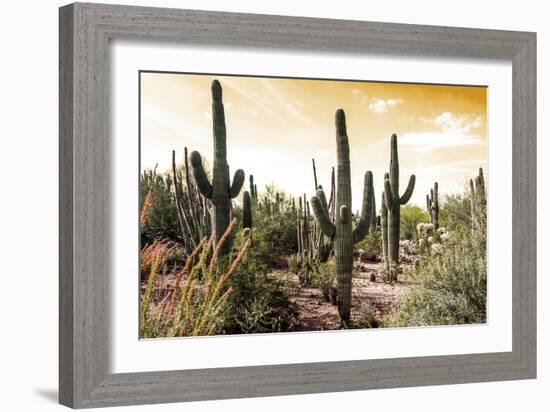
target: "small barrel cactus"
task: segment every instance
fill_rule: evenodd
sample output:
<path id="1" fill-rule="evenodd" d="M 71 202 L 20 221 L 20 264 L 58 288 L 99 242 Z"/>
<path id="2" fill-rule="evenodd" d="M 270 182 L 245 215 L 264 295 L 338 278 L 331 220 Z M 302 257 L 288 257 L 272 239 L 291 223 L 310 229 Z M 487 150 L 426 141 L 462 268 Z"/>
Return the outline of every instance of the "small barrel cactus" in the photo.
<path id="1" fill-rule="evenodd" d="M 222 101 L 222 88 L 218 80 L 214 80 L 211 87 L 212 97 L 212 107 L 213 129 L 214 152 L 212 174 L 212 182 L 210 182 L 203 166 L 201 155 L 196 151 L 191 152 L 191 164 L 198 189 L 205 198 L 210 199 L 212 206 L 212 229 L 217 243 L 221 238 L 229 225 L 231 219 L 232 203 L 231 199 L 238 195 L 244 183 L 245 177 L 244 171 L 240 169 L 235 172 L 232 182 L 230 184 L 229 166 L 227 161 L 226 130 L 224 108 Z M 231 239 L 229 238 L 221 246 L 218 256 L 223 256 L 231 250 Z"/>
<path id="2" fill-rule="evenodd" d="M 336 113 L 337 172 L 336 193 L 336 217 L 334 223 L 331 222 L 326 197 L 322 189 L 318 189 L 315 196 L 311 197 L 311 203 L 316 220 L 324 235 L 333 240 L 336 266 L 337 298 L 338 311 L 342 323 L 346 324 L 350 321 L 351 311 L 351 305 L 353 253 L 353 244 L 362 240 L 370 229 L 372 201 L 374 196 L 372 192 L 372 174 L 369 170 L 365 175 L 362 209 L 361 217 L 354 230 L 351 213 L 352 201 L 349 144 L 346 127 L 345 115 L 343 110 L 339 109 Z"/>

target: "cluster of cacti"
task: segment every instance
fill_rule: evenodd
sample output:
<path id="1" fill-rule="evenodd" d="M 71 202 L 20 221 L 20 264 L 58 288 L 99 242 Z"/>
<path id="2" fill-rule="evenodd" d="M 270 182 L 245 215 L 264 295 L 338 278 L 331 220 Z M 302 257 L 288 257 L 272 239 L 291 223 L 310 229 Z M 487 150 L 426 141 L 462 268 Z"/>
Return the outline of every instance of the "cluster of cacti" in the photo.
<path id="1" fill-rule="evenodd" d="M 392 133 L 391 140 L 391 150 L 390 171 L 384 175 L 384 192 L 382 198 L 381 220 L 384 258 L 388 281 L 396 280 L 397 267 L 399 263 L 400 220 L 400 211 L 401 205 L 405 205 L 411 197 L 415 186 L 415 174 L 411 175 L 409 181 L 407 188 L 404 194 L 400 197 L 399 190 L 399 164 L 398 157 L 397 136 Z"/>
<path id="2" fill-rule="evenodd" d="M 470 200 L 471 204 L 472 226 L 472 230 L 485 229 L 487 217 L 486 204 L 485 182 L 482 168 L 480 168 L 478 176 L 477 175 L 474 182 L 471 178 L 469 182 L 470 186 Z"/>
<path id="3" fill-rule="evenodd" d="M 434 186 L 430 191 L 430 194 L 426 194 L 426 205 L 427 211 L 430 216 L 430 222 L 433 226 L 435 232 L 437 232 L 439 225 L 439 214 L 440 210 L 439 206 L 438 185 L 435 181 Z"/>
<path id="4" fill-rule="evenodd" d="M 244 183 L 245 177 L 244 171 L 239 169 L 235 172 L 232 182 L 230 182 L 229 166 L 227 162 L 226 130 L 224 108 L 222 100 L 222 89 L 219 81 L 213 80 L 211 89 L 212 99 L 213 137 L 214 147 L 212 177 L 212 181 L 210 182 L 202 163 L 201 155 L 195 151 L 191 153 L 191 162 L 197 186 L 204 197 L 210 200 L 212 204 L 211 219 L 215 242 L 219 241 L 230 223 L 232 210 L 232 199 L 238 196 Z M 232 242 L 230 236 L 220 248 L 219 256 L 225 256 L 231 249 Z"/>
<path id="5" fill-rule="evenodd" d="M 333 240 L 334 246 L 336 269 L 337 297 L 338 310 L 341 321 L 346 324 L 350 321 L 351 313 L 352 272 L 353 260 L 353 244 L 361 240 L 368 232 L 371 221 L 371 209 L 374 196 L 372 192 L 372 172 L 366 172 L 365 178 L 361 218 L 354 230 L 352 226 L 351 208 L 352 204 L 351 181 L 349 144 L 346 127 L 345 115 L 343 110 L 339 109 L 336 114 L 337 173 L 336 194 L 336 214 L 334 224 L 330 219 L 329 210 L 325 195 L 322 189 L 318 189 L 315 196 L 311 198 L 311 203 L 315 217 L 324 235 Z"/>
<path id="6" fill-rule="evenodd" d="M 184 160 L 183 169 L 176 166 L 176 152 L 172 151 L 172 183 L 177 214 L 180 225 L 181 234 L 186 250 L 191 251 L 195 249 L 202 238 L 209 235 L 211 229 L 209 201 L 200 193 L 197 187 L 190 178 L 187 147 L 184 147 Z"/>
<path id="7" fill-rule="evenodd" d="M 301 284 L 307 284 L 313 271 L 334 255 L 336 274 L 334 293 L 339 315 L 343 325 L 349 324 L 351 318 L 353 257 L 354 245 L 364 239 L 370 230 L 382 229 L 370 237 L 378 248 L 380 234 L 384 261 L 383 271 L 388 283 L 397 281 L 400 259 L 400 242 L 401 206 L 409 203 L 415 187 L 415 175 L 411 174 L 404 194 L 400 194 L 399 166 L 397 136 L 391 135 L 389 172 L 384 174 L 383 189 L 380 200 L 380 215 L 377 215 L 372 171 L 365 171 L 361 209 L 357 214 L 352 215 L 352 201 L 350 152 L 345 113 L 339 108 L 335 115 L 337 166 L 332 168 L 329 200 L 318 180 L 316 161 L 312 159 L 313 179 L 315 194 L 308 202 L 305 194 L 295 199 L 267 184 L 259 196 L 254 176 L 250 173 L 248 190 L 243 191 L 242 204 L 242 225 L 248 237 L 255 222 L 257 227 L 278 225 L 284 216 L 286 224 L 293 225 L 293 218 L 288 219 L 291 210 L 296 217 L 297 253 L 290 257 L 289 266 L 297 271 Z M 230 232 L 233 210 L 232 199 L 239 195 L 245 181 L 244 170 L 237 170 L 231 181 L 227 159 L 227 141 L 224 109 L 221 84 L 215 79 L 212 84 L 213 154 L 211 174 L 206 171 L 200 154 L 194 150 L 189 157 L 185 147 L 183 166 L 177 168 L 176 153 L 172 151 L 172 180 L 165 182 L 173 191 L 177 216 L 185 249 L 190 252 L 198 248 L 205 237 L 212 235 L 214 246 L 222 239 L 226 239 L 218 249 L 217 256 L 227 255 L 232 249 L 232 235 L 223 237 L 225 232 Z M 486 197 L 483 170 L 479 168 L 479 176 L 470 181 L 472 230 L 476 231 L 486 225 Z M 426 198 L 426 206 L 434 233 L 439 233 L 440 211 L 438 183 L 436 181 Z M 290 248 L 276 256 L 288 256 L 294 244 L 293 227 L 284 232 L 290 234 Z M 154 171 L 147 179 L 155 179 Z M 194 179 L 190 179 L 190 166 L 192 170 Z M 258 231 L 258 244 L 262 232 Z"/>
<path id="8" fill-rule="evenodd" d="M 285 198 L 284 194 L 277 192 L 272 192 L 268 189 L 262 196 L 255 199 L 255 203 L 259 209 L 265 212 L 269 217 L 273 218 L 277 218 L 282 214 L 290 207 L 292 207 L 292 202 Z"/>

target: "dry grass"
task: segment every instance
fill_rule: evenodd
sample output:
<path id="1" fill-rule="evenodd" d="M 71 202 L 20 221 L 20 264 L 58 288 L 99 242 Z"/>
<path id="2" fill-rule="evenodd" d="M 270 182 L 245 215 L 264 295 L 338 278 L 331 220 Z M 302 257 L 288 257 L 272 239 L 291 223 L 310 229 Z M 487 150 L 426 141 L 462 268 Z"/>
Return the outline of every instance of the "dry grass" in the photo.
<path id="1" fill-rule="evenodd" d="M 221 246 L 231 233 L 235 224 L 235 219 L 228 227 L 220 241 L 214 247 L 214 238 L 203 238 L 191 254 L 186 259 L 180 270 L 169 266 L 170 254 L 178 246 L 172 241 L 157 241 L 143 248 L 141 258 L 142 279 L 146 284 L 141 296 L 140 329 L 142 338 L 185 336 L 201 336 L 219 333 L 225 320 L 224 316 L 228 300 L 233 290 L 228 281 L 245 255 L 251 240 L 246 240 L 234 258 L 227 264 L 228 268 L 224 270 L 225 265 L 220 265 L 219 252 Z M 167 282 L 166 279 L 176 279 L 172 282 Z"/>

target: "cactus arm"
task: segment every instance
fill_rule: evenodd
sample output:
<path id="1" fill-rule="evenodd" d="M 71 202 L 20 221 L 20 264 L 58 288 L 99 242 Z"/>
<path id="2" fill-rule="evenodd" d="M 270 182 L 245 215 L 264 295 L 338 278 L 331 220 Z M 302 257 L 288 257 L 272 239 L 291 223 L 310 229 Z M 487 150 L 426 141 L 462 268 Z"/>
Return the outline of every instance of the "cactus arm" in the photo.
<path id="1" fill-rule="evenodd" d="M 320 201 L 323 208 L 328 217 L 329 214 L 329 211 L 325 193 L 324 192 L 320 186 L 319 187 L 321 188 L 316 191 L 316 195 Z"/>
<path id="2" fill-rule="evenodd" d="M 400 204 L 403 205 L 407 203 L 410 199 L 414 190 L 415 184 L 415 176 L 414 174 L 410 176 L 409 182 L 407 188 L 405 192 L 400 198 Z"/>
<path id="3" fill-rule="evenodd" d="M 387 177 L 384 181 L 384 191 L 385 195 L 384 198 L 386 206 L 388 209 L 392 209 L 394 203 L 394 199 L 391 187 L 391 185 L 390 181 Z"/>
<path id="4" fill-rule="evenodd" d="M 364 188 L 363 195 L 362 208 L 360 220 L 353 232 L 353 243 L 356 243 L 362 240 L 368 233 L 370 228 L 372 216 L 373 198 L 374 200 L 373 188 L 372 183 L 373 177 L 371 171 L 366 171 L 364 179 Z"/>
<path id="5" fill-rule="evenodd" d="M 346 205 L 342 205 L 339 210 L 339 213 L 341 222 L 345 224 L 350 223 L 351 219 L 350 213 L 348 208 Z"/>
<path id="6" fill-rule="evenodd" d="M 207 175 L 204 169 L 201 156 L 199 152 L 193 151 L 191 154 L 191 164 L 193 169 L 193 173 L 199 190 L 204 197 L 211 200 L 212 194 L 212 186 L 208 179 Z"/>
<path id="7" fill-rule="evenodd" d="M 240 192 L 244 184 L 245 178 L 245 174 L 243 170 L 242 169 L 238 169 L 235 173 L 233 179 L 232 184 L 229 190 L 229 194 L 231 198 L 235 198 Z"/>
<path id="8" fill-rule="evenodd" d="M 335 226 L 330 220 L 329 216 L 322 204 L 322 200 L 320 200 L 318 195 L 311 198 L 311 204 L 313 211 L 314 215 L 319 226 L 324 235 L 331 239 L 335 236 Z"/>

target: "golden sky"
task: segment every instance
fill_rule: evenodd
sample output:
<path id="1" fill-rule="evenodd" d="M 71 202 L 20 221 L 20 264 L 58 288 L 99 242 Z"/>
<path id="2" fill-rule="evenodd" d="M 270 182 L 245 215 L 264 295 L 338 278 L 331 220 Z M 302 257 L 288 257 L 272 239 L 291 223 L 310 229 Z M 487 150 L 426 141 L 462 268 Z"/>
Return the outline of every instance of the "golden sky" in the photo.
<path id="1" fill-rule="evenodd" d="M 358 210 L 361 202 L 363 174 L 370 169 L 373 173 L 378 208 L 384 173 L 388 171 L 390 156 L 390 137 L 393 132 L 398 135 L 401 193 L 405 191 L 409 176 L 413 173 L 417 176 L 412 202 L 424 207 L 426 194 L 436 180 L 441 194 L 461 191 L 466 180 L 476 174 L 479 167 L 487 168 L 486 88 L 413 84 L 264 78 L 158 73 L 141 73 L 141 166 L 144 170 L 158 164 L 158 171 L 169 169 L 173 149 L 181 162 L 184 147 L 198 151 L 211 163 L 213 148 L 210 85 L 215 77 L 222 85 L 226 118 L 228 158 L 231 174 L 240 167 L 248 175 L 253 174 L 260 193 L 265 184 L 272 183 L 296 196 L 305 192 L 309 198 L 314 192 L 311 159 L 316 159 L 319 184 L 329 189 L 331 167 L 336 165 L 336 151 L 334 115 L 337 108 L 343 108 L 346 114 L 351 157 L 353 209 Z"/>

